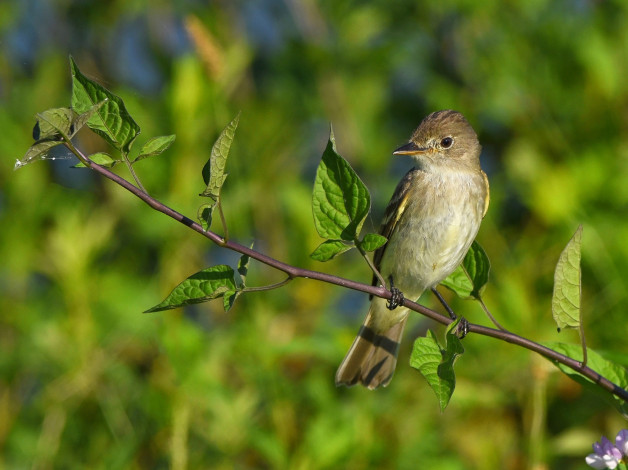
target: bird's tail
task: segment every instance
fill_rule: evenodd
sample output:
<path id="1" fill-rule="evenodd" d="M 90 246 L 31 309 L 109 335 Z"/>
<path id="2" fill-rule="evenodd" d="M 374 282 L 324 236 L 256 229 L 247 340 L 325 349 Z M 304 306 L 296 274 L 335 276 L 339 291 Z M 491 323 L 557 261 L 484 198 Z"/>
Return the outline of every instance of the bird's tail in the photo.
<path id="1" fill-rule="evenodd" d="M 379 387 L 388 385 L 395 371 L 401 338 L 407 318 L 407 314 L 403 316 L 402 320 L 383 333 L 377 334 L 373 328 L 373 314 L 370 310 L 364 322 L 347 354 L 338 369 L 335 378 L 336 386 L 342 385 L 351 386 L 358 382 L 372 390 Z"/>

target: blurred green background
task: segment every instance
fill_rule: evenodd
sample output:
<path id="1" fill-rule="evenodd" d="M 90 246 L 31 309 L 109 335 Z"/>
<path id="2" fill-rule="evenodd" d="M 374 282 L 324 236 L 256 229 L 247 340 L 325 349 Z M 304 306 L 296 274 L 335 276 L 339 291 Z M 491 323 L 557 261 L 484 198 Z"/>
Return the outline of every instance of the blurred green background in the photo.
<path id="1" fill-rule="evenodd" d="M 450 407 L 441 415 L 434 394 L 407 361 L 413 338 L 436 326 L 418 318 L 408 328 L 397 373 L 388 388 L 376 391 L 334 387 L 334 373 L 367 311 L 367 296 L 301 278 L 283 289 L 243 296 L 226 315 L 220 301 L 151 315 L 140 313 L 162 300 L 179 281 L 210 264 L 236 263 L 238 259 L 89 171 L 69 169 L 71 161 L 38 162 L 15 172 L 13 166 L 30 145 L 35 112 L 70 104 L 69 53 L 85 73 L 121 96 L 142 130 L 135 151 L 151 136 L 176 133 L 178 139 L 166 154 L 135 166 L 146 188 L 164 203 L 194 218 L 203 188 L 201 169 L 220 130 L 241 110 L 242 115 L 231 155 L 223 198 L 231 238 L 292 264 L 369 282 L 369 269 L 354 251 L 326 265 L 311 261 L 308 255 L 320 242 L 313 225 L 309 200 L 314 176 L 332 122 L 339 152 L 350 161 L 372 192 L 375 229 L 396 183 L 412 163 L 390 155 L 428 112 L 452 107 L 466 114 L 483 143 L 482 163 L 490 178 L 492 202 L 478 237 L 492 261 L 492 276 L 484 297 L 496 318 L 510 330 L 535 340 L 579 341 L 573 330 L 557 334 L 550 310 L 554 264 L 579 223 L 583 224 L 583 300 L 588 346 L 626 360 L 628 256 L 628 5 L 623 0 L 393 1 L 302 0 L 166 1 L 13 0 L 0 3 L 0 324 L 0 468 L 219 468 L 319 468 L 560 469 L 585 468 L 584 457 L 601 434 L 611 437 L 626 424 L 609 403 L 559 374 L 546 361 L 525 350 L 484 337 L 470 336 L 463 342 L 467 353 L 457 362 L 458 384 Z M 252 263 L 248 284 L 259 285 L 281 280 L 281 274 Z M 455 309 L 473 322 L 488 323 L 477 304 L 449 298 Z M 108 150 L 102 141 L 84 131 L 77 142 L 86 151 Z M 425 304 L 439 308 L 431 296 L 423 297 Z"/>

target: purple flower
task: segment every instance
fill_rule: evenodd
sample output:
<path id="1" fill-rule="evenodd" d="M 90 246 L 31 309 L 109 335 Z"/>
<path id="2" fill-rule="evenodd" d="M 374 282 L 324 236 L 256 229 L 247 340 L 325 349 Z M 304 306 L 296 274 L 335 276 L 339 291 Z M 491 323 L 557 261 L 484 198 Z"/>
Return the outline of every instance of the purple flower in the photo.
<path id="1" fill-rule="evenodd" d="M 620 451 L 624 456 L 628 456 L 628 430 L 624 429 L 618 432 L 616 437 L 615 444 L 616 448 L 620 450 Z"/>
<path id="2" fill-rule="evenodd" d="M 627 453 L 621 453 L 627 449 L 628 443 L 628 430 L 623 430 L 618 433 L 616 440 L 617 447 L 612 444 L 607 438 L 603 436 L 600 441 L 593 444 L 594 453 L 587 456 L 585 460 L 588 465 L 597 469 L 616 469 L 623 457 Z"/>

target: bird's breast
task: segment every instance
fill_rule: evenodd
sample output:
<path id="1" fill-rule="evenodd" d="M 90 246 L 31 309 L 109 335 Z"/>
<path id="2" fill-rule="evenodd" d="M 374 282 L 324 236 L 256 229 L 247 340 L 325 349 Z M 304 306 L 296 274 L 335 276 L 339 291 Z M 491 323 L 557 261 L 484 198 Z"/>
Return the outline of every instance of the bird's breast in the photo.
<path id="1" fill-rule="evenodd" d="M 399 219 L 392 235 L 389 240 L 381 263 L 380 270 L 385 278 L 392 274 L 395 285 L 408 297 L 414 300 L 425 290 L 437 284 L 450 274 L 461 262 L 478 231 L 483 214 L 486 194 L 485 184 L 481 173 L 456 173 L 451 172 L 443 174 L 423 174 L 411 187 L 405 210 Z"/>

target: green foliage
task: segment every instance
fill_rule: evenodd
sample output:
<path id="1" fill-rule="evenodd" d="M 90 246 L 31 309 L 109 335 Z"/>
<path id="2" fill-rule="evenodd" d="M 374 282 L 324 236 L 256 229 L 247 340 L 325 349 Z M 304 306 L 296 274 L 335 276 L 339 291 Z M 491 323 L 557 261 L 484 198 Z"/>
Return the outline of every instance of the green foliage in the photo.
<path id="1" fill-rule="evenodd" d="M 140 160 L 153 156 L 159 155 L 169 148 L 175 140 L 176 136 L 174 135 L 169 135 L 165 136 L 160 136 L 152 138 L 143 145 L 138 156 L 133 160 L 133 163 Z"/>
<path id="2" fill-rule="evenodd" d="M 30 147 L 25 154 L 20 160 L 17 160 L 14 168 L 17 169 L 28 164 L 39 160 L 43 160 L 47 158 L 50 150 L 55 147 L 63 143 L 62 141 L 57 141 L 54 140 L 50 141 L 41 141 L 37 142 Z"/>
<path id="3" fill-rule="evenodd" d="M 200 196 L 208 197 L 217 202 L 220 197 L 220 192 L 227 176 L 225 169 L 229 151 L 239 122 L 240 112 L 224 129 L 214 144 L 211 151 L 211 156 L 203 168 L 202 173 L 203 178 L 207 187 Z"/>
<path id="4" fill-rule="evenodd" d="M 217 265 L 200 271 L 189 277 L 178 285 L 167 297 L 164 301 L 149 309 L 144 313 L 148 313 L 178 308 L 187 305 L 205 302 L 220 297 L 225 297 L 225 310 L 228 311 L 232 306 L 236 292 L 236 285 L 234 277 L 234 270 L 230 266 L 222 265 Z"/>
<path id="5" fill-rule="evenodd" d="M 621 388 L 628 389 L 628 371 L 623 367 L 605 358 L 597 352 L 591 349 L 587 349 L 587 366 L 594 370 Z M 598 396 L 604 396 L 607 400 L 611 401 L 624 416 L 628 415 L 628 405 L 623 401 L 608 393 L 601 391 L 597 385 L 589 379 L 583 376 L 579 373 L 555 361 L 550 361 L 564 373 L 582 385 L 594 394 Z M 567 344 L 558 342 L 543 342 L 545 346 L 563 354 L 576 360 L 582 361 L 582 348 L 578 345 Z"/>
<path id="6" fill-rule="evenodd" d="M 435 335 L 432 331 L 428 330 L 426 337 L 419 337 L 414 342 L 410 361 L 410 365 L 422 374 L 436 395 L 440 406 L 441 412 L 445 410 L 453 394 L 456 383 L 454 369 L 454 363 L 459 356 L 465 352 L 460 339 L 454 334 L 460 321 L 459 319 L 448 326 L 445 337 L 445 349 L 441 348 Z"/>
<path id="7" fill-rule="evenodd" d="M 115 160 L 108 154 L 104 152 L 98 152 L 89 156 L 91 161 L 105 167 L 112 167 L 121 162 L 121 160 Z M 73 167 L 75 168 L 83 168 L 87 166 L 84 163 L 80 162 Z"/>
<path id="8" fill-rule="evenodd" d="M 355 246 L 349 243 L 342 240 L 327 240 L 321 244 L 310 254 L 311 258 L 317 261 L 323 262 L 328 261 L 332 259 L 336 256 L 345 252 L 353 248 Z"/>
<path id="9" fill-rule="evenodd" d="M 554 287 L 552 299 L 552 313 L 559 330 L 565 328 L 579 328 L 581 323 L 581 312 L 580 308 L 581 302 L 581 269 L 580 265 L 581 257 L 581 247 L 582 225 L 580 225 L 560 255 L 555 271 L 554 280 Z"/>
<path id="10" fill-rule="evenodd" d="M 71 139 L 101 107 L 105 101 L 103 101 L 92 106 L 87 110 L 79 115 L 69 108 L 54 108 L 38 113 L 36 117 L 37 121 L 33 129 L 33 136 L 35 143 L 30 146 L 23 158 L 17 161 L 14 168 L 17 169 L 35 161 L 58 157 L 49 157 L 49 151 L 53 148 L 63 143 L 63 139 Z"/>
<path id="11" fill-rule="evenodd" d="M 333 130 L 330 130 L 330 136 L 317 170 L 313 193 L 312 205 L 315 227 L 321 237 L 352 242 L 356 239 L 370 209 L 370 195 L 367 188 L 346 160 L 336 152 L 335 141 Z"/>
<path id="12" fill-rule="evenodd" d="M 375 251 L 386 243 L 387 241 L 386 237 L 376 234 L 369 233 L 364 236 L 364 238 L 360 241 L 360 245 L 363 250 L 367 252 Z"/>
<path id="13" fill-rule="evenodd" d="M 37 122 L 33 130 L 33 137 L 35 141 L 61 137 L 61 135 L 70 135 L 73 124 L 77 114 L 72 110 L 68 108 L 53 108 L 37 114 Z"/>
<path id="14" fill-rule="evenodd" d="M 331 128 L 330 136 L 317 170 L 312 199 L 312 209 L 316 230 L 321 237 L 330 239 L 320 244 L 310 255 L 312 259 L 323 262 L 331 260 L 338 255 L 352 249 L 358 242 L 363 252 L 373 251 L 386 243 L 386 238 L 377 234 L 367 233 L 360 242 L 358 238 L 363 224 L 370 210 L 370 194 L 367 188 L 348 162 L 336 152 L 335 137 Z"/>
<path id="15" fill-rule="evenodd" d="M 124 154 L 128 154 L 132 144 L 140 132 L 140 128 L 130 115 L 121 99 L 94 81 L 87 78 L 80 71 L 74 60 L 70 58 L 72 81 L 72 109 L 79 114 L 86 112 L 99 103 L 103 103 L 87 121 L 87 125 L 95 132 L 105 139 L 115 148 Z"/>
<path id="16" fill-rule="evenodd" d="M 449 276 L 440 283 L 450 289 L 463 299 L 480 299 L 482 291 L 488 281 L 490 269 L 490 262 L 484 250 L 477 241 L 474 241 L 466 255 L 461 265 Z"/>
<path id="17" fill-rule="evenodd" d="M 234 119 L 225 127 L 212 147 L 210 158 L 203 167 L 202 172 L 203 179 L 206 185 L 206 189 L 199 195 L 210 198 L 212 202 L 201 205 L 198 210 L 198 218 L 206 231 L 211 227 L 213 216 L 213 212 L 216 207 L 220 208 L 220 193 L 223 185 L 228 175 L 225 171 L 228 155 L 239 122 L 240 114 L 239 112 Z M 222 227 L 225 231 L 227 227 Z"/>

